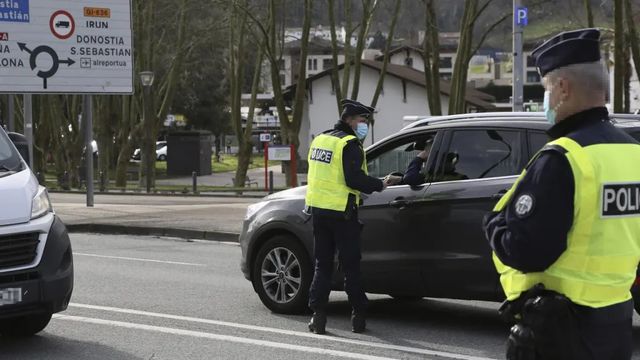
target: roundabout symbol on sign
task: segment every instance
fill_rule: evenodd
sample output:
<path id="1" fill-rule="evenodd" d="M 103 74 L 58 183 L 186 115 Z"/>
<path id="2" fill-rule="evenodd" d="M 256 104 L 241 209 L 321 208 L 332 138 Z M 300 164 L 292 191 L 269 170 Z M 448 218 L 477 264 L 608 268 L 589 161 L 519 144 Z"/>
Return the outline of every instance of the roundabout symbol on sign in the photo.
<path id="1" fill-rule="evenodd" d="M 58 10 L 51 15 L 49 24 L 52 34 L 59 39 L 65 40 L 71 37 L 75 31 L 75 21 L 71 14 L 64 10 Z"/>
<path id="2" fill-rule="evenodd" d="M 54 76 L 57 72 L 60 64 L 66 64 L 69 66 L 73 65 L 76 62 L 70 58 L 66 60 L 60 60 L 57 54 L 54 49 L 48 46 L 43 45 L 39 46 L 32 50 L 28 49 L 25 43 L 18 43 L 20 49 L 30 54 L 30 66 L 32 70 L 35 70 L 37 57 L 42 53 L 46 53 L 51 57 L 52 61 L 52 65 L 48 70 L 44 71 L 38 71 L 37 76 L 43 78 L 43 88 L 47 90 L 47 79 Z"/>

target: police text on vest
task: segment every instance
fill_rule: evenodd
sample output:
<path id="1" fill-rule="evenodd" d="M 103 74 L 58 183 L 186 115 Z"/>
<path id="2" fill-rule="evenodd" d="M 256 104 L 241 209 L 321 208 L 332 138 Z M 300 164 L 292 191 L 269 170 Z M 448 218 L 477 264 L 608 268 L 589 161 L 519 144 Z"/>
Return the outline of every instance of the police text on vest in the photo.
<path id="1" fill-rule="evenodd" d="M 604 184 L 602 194 L 602 217 L 619 216 L 640 215 L 640 183 L 630 183 L 626 184 Z"/>
<path id="2" fill-rule="evenodd" d="M 314 161 L 324 162 L 325 163 L 330 164 L 332 159 L 333 153 L 332 151 L 317 148 L 313 148 L 311 152 L 311 154 L 310 159 Z"/>

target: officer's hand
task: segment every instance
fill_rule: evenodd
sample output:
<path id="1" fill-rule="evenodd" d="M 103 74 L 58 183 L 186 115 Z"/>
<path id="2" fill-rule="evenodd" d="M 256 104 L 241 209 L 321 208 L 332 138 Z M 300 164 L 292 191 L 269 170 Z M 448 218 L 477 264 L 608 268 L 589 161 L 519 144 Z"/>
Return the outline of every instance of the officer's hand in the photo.
<path id="1" fill-rule="evenodd" d="M 387 186 L 391 186 L 399 184 L 402 180 L 402 177 L 400 176 L 389 174 L 384 178 L 384 182 L 385 182 Z"/>

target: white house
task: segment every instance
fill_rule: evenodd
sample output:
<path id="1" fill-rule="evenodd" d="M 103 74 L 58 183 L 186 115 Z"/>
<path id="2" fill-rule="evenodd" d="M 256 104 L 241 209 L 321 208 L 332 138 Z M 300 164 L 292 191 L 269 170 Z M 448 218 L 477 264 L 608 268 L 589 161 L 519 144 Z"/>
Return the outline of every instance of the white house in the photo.
<path id="1" fill-rule="evenodd" d="M 383 90 L 376 105 L 375 124 L 371 129 L 368 137 L 365 142 L 365 146 L 371 145 L 376 141 L 395 133 L 403 127 L 403 116 L 410 115 L 429 115 L 424 73 L 402 65 L 390 64 L 387 70 Z M 300 133 L 300 147 L 299 152 L 302 158 L 306 158 L 311 140 L 319 134 L 333 127 L 339 118 L 337 103 L 329 69 L 307 79 L 307 93 Z M 363 60 L 360 80 L 358 100 L 366 104 L 371 103 L 381 71 L 382 63 L 378 61 Z M 467 112 L 492 110 L 492 97 L 480 92 L 470 89 L 467 95 Z M 445 113 L 448 108 L 450 86 L 448 82 L 441 81 L 441 98 L 442 108 Z M 285 97 L 292 98 L 295 91 L 295 84 L 285 90 Z M 344 65 L 340 65 L 338 70 L 342 73 Z M 350 84 L 354 84 L 352 78 Z"/>

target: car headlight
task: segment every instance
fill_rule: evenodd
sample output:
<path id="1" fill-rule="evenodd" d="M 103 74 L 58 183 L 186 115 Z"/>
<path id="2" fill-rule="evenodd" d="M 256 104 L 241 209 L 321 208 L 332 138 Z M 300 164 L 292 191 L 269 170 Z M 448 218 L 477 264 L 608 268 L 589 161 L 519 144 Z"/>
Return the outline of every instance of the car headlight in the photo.
<path id="1" fill-rule="evenodd" d="M 41 217 L 48 213 L 53 211 L 53 210 L 46 188 L 40 186 L 36 196 L 33 198 L 32 205 L 31 220 L 36 219 Z"/>
<path id="2" fill-rule="evenodd" d="M 257 212 L 264 208 L 269 202 L 267 201 L 261 201 L 263 202 L 256 203 L 249 206 L 248 205 L 247 211 L 245 216 L 245 220 L 247 220 L 254 216 Z"/>

